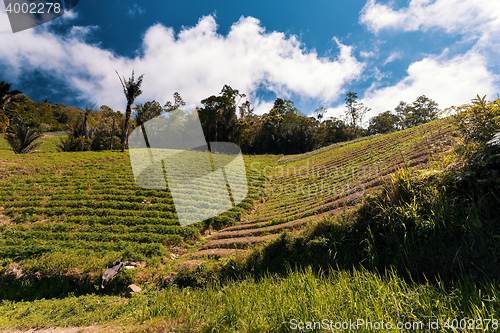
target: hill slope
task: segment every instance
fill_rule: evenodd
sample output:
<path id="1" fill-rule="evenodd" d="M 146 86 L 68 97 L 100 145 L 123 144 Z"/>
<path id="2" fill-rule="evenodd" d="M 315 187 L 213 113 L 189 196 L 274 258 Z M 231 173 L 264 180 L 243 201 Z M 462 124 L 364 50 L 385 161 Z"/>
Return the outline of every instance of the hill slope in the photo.
<path id="1" fill-rule="evenodd" d="M 5 154 L 0 163 L 0 169 L 5 171 L 0 181 L 0 274 L 21 270 L 24 275 L 11 283 L 11 288 L 3 289 L 1 296 L 14 299 L 48 297 L 74 290 L 93 291 L 106 267 L 115 260 L 144 262 L 148 267 L 116 279 L 116 283 L 110 285 L 111 291 L 121 292 L 125 283 L 137 281 L 136 274 L 142 275 L 143 283 L 156 283 L 169 272 L 178 271 L 180 261 L 206 256 L 213 257 L 227 256 L 237 249 L 245 250 L 251 245 L 274 239 L 285 230 L 301 228 L 309 221 L 342 212 L 362 201 L 364 195 L 379 189 L 385 177 L 405 164 L 418 168 L 423 167 L 439 152 L 454 145 L 453 132 L 448 118 L 399 132 L 336 145 L 306 154 L 279 158 L 272 155 L 244 156 L 250 188 L 249 195 L 238 207 L 205 222 L 182 228 L 177 219 L 171 196 L 167 191 L 141 189 L 134 182 L 128 155 L 115 152 L 48 153 L 23 156 Z M 48 286 L 59 286 L 56 292 Z"/>
<path id="2" fill-rule="evenodd" d="M 282 231 L 299 228 L 309 221 L 328 216 L 335 215 L 360 202 L 365 195 L 378 190 L 389 175 L 405 165 L 415 168 L 424 168 L 440 153 L 455 145 L 455 135 L 450 119 L 445 118 L 406 130 L 362 140 L 333 145 L 329 148 L 304 154 L 282 157 L 273 168 L 270 176 L 261 193 L 261 199 L 255 208 L 242 216 L 243 223 L 223 230 L 212 237 L 202 248 L 200 255 L 217 254 L 216 249 L 242 249 L 277 237 Z M 250 164 L 256 174 L 259 164 Z"/>

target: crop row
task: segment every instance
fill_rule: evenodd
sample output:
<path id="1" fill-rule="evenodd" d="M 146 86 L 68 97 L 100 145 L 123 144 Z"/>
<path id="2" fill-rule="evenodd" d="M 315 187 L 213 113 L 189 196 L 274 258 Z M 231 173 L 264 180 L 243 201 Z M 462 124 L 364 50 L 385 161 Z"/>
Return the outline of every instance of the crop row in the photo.
<path id="1" fill-rule="evenodd" d="M 52 200 L 57 201 L 72 201 L 76 200 L 93 201 L 115 201 L 130 202 L 141 203 L 146 202 L 150 203 L 173 204 L 173 200 L 169 198 L 156 198 L 158 197 L 149 198 L 144 196 L 124 195 L 100 194 L 57 194 L 51 195 L 49 194 L 44 196 L 34 195 L 29 197 L 29 200 L 34 201 L 40 201 L 40 202 Z M 4 197 L 3 198 L 3 202 L 10 201 L 21 201 L 26 199 L 25 195 L 18 193 L 17 193 Z M 0 206 L 2 206 L 2 202 L 0 202 Z"/>
<path id="2" fill-rule="evenodd" d="M 199 233 L 198 229 L 191 226 L 187 227 L 181 227 L 177 225 L 145 224 L 133 226 L 110 224 L 105 225 L 101 224 L 83 225 L 72 222 L 59 223 L 47 222 L 38 222 L 38 223 L 30 225 L 23 224 L 19 225 L 6 226 L 1 228 L 6 230 L 23 231 L 37 231 L 60 232 L 93 232 L 100 233 L 104 232 L 119 233 L 141 233 L 145 232 L 149 233 L 166 234 L 177 234 L 186 237 L 196 237 Z"/>
<path id="3" fill-rule="evenodd" d="M 0 197 L 5 198 L 12 196 L 16 196 L 20 195 L 25 196 L 37 196 L 41 192 L 47 195 L 87 195 L 91 194 L 98 195 L 112 195 L 146 197 L 171 198 L 170 192 L 166 191 L 141 189 L 137 188 L 133 189 L 97 189 L 93 188 L 90 190 L 83 191 L 74 189 L 70 187 L 60 187 L 56 188 L 52 187 L 44 187 L 30 186 L 19 182 L 17 183 L 3 183 L 0 192 Z"/>
<path id="4" fill-rule="evenodd" d="M 154 218 L 131 216 L 94 216 L 64 216 L 64 222 L 77 224 L 82 225 L 91 225 L 95 224 L 108 225 L 122 225 L 126 226 L 147 225 L 179 225 L 179 221 L 176 219 Z M 53 221 L 58 221 L 60 220 L 54 217 Z"/>
<path id="5" fill-rule="evenodd" d="M 23 214 L 30 215 L 59 216 L 65 215 L 70 216 L 86 215 L 105 216 L 133 216 L 153 218 L 157 218 L 172 219 L 176 218 L 176 213 L 169 211 L 166 212 L 162 211 L 140 210 L 142 211 L 132 210 L 121 210 L 105 208 L 106 209 L 95 209 L 86 207 L 82 208 L 56 207 L 25 207 L 21 208 L 14 208 L 7 210 L 6 215 L 10 216 L 23 215 Z"/>
<path id="6" fill-rule="evenodd" d="M 44 208 L 60 207 L 81 208 L 85 207 L 94 209 L 107 208 L 122 210 L 147 210 L 170 211 L 174 211 L 174 205 L 142 203 L 122 201 L 104 201 L 82 200 L 74 201 L 70 200 L 66 201 L 62 200 L 51 200 L 49 201 L 6 201 L 1 204 L 6 208 L 17 207 L 46 207 Z"/>
<path id="7" fill-rule="evenodd" d="M 10 258 L 17 260 L 35 257 L 45 253 L 52 253 L 57 252 L 61 253 L 76 250 L 86 254 L 107 252 L 120 252 L 127 251 L 133 253 L 139 253 L 149 257 L 161 255 L 165 253 L 165 248 L 163 244 L 155 243 L 132 243 L 120 240 L 116 242 L 114 241 L 101 241 L 69 240 L 62 240 L 28 239 L 22 240 L 14 238 L 4 239 L 0 239 L 0 258 Z M 181 244 L 181 239 L 172 239 L 174 245 Z"/>
<path id="8" fill-rule="evenodd" d="M 172 244 L 180 246 L 187 241 L 199 240 L 200 234 L 200 224 L 181 228 L 175 212 L 174 202 L 169 191 L 162 190 L 142 189 L 135 184 L 130 168 L 130 162 L 125 159 L 115 159 L 94 164 L 88 163 L 34 175 L 27 175 L 0 180 L 0 214 L 6 215 L 14 224 L 0 225 L 0 257 L 26 258 L 49 252 L 63 252 L 69 250 L 98 252 L 103 251 L 119 251 L 122 258 L 133 258 L 136 251 L 145 255 L 158 255 L 164 251 L 164 246 Z M 261 175 L 262 169 L 277 160 L 275 156 L 251 156 L 245 159 L 247 165 L 255 160 L 259 163 L 256 170 L 247 167 L 247 178 L 255 181 L 254 185 L 250 186 L 247 198 L 236 207 L 210 219 L 209 223 L 215 223 L 219 226 L 234 223 L 244 211 L 252 207 L 264 184 L 266 177 Z M 185 194 L 182 198 L 194 208 L 200 208 L 213 199 L 212 188 L 207 187 Z"/>
<path id="9" fill-rule="evenodd" d="M 259 205 L 252 219 L 268 216 L 282 215 L 286 216 L 299 215 L 338 199 L 379 184 L 381 179 L 389 172 L 395 171 L 392 166 L 409 162 L 410 158 L 416 160 L 425 160 L 430 153 L 426 147 L 436 148 L 446 137 L 452 135 L 448 124 L 442 123 L 438 134 L 423 127 L 417 130 L 397 132 L 387 136 L 378 137 L 344 146 L 312 156 L 302 160 L 292 159 L 290 163 L 278 165 L 274 170 L 273 183 L 267 184 L 265 193 L 268 197 L 265 203 Z M 435 142 L 434 147 L 430 146 Z"/>
<path id="10" fill-rule="evenodd" d="M 148 233 L 144 232 L 140 233 L 133 233 L 125 234 L 105 232 L 89 232 L 67 233 L 62 232 L 60 233 L 55 233 L 44 231 L 28 231 L 6 230 L 4 233 L 4 237 L 12 239 L 24 240 L 29 239 L 60 240 L 72 240 L 95 241 L 102 241 L 106 242 L 115 241 L 115 242 L 120 241 L 144 243 L 176 244 L 182 242 L 184 239 L 183 235 L 173 234 L 162 235 L 164 234 Z"/>

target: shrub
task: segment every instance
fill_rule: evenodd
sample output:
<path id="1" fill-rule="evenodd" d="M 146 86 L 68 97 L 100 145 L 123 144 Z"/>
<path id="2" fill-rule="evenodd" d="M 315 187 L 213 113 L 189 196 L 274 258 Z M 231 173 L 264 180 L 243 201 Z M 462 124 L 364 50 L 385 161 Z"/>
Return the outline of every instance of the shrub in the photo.
<path id="1" fill-rule="evenodd" d="M 38 147 L 44 143 L 41 142 L 34 142 L 41 137 L 42 137 L 43 133 L 39 125 L 33 122 L 22 119 L 16 119 L 7 130 L 5 137 L 15 153 L 18 154 L 29 153 L 33 151 Z"/>
<path id="2" fill-rule="evenodd" d="M 483 163 L 491 154 L 492 150 L 489 148 L 488 143 L 500 130 L 500 99 L 493 102 L 486 102 L 486 95 L 481 98 L 478 94 L 475 99 L 472 100 L 472 104 L 460 107 L 457 115 L 458 125 L 463 137 L 463 143 L 459 148 L 459 152 L 463 157 L 467 161 L 471 164 Z"/>

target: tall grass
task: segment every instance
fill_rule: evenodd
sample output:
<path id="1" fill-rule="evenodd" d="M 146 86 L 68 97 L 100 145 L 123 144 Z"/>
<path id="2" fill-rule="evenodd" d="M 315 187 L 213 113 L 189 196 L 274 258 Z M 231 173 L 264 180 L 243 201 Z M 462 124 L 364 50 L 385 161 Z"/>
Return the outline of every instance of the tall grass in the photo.
<path id="1" fill-rule="evenodd" d="M 216 283 L 203 288 L 194 289 L 173 287 L 136 296 L 127 299 L 91 295 L 58 299 L 16 303 L 5 301 L 0 305 L 0 322 L 4 327 L 39 328 L 54 326 L 87 326 L 95 323 L 103 325 L 119 326 L 125 323 L 130 331 L 161 332 L 169 331 L 182 332 L 290 332 L 301 323 L 320 323 L 320 329 L 304 331 L 330 331 L 330 324 L 349 322 L 360 324 L 355 331 L 370 332 L 367 322 L 390 322 L 394 329 L 384 329 L 383 332 L 401 332 L 396 329 L 398 323 L 422 323 L 425 329 L 430 321 L 440 320 L 440 328 L 436 332 L 448 331 L 441 326 L 447 321 L 455 318 L 480 320 L 496 318 L 500 309 L 497 298 L 500 290 L 491 282 L 479 284 L 464 280 L 448 284 L 443 282 L 418 284 L 402 280 L 393 272 L 387 272 L 385 278 L 365 270 L 343 271 L 331 271 L 327 274 L 314 274 L 310 268 L 291 272 L 284 278 L 268 275 L 259 280 L 252 278 L 226 284 Z M 365 320 L 363 326 L 358 320 Z"/>

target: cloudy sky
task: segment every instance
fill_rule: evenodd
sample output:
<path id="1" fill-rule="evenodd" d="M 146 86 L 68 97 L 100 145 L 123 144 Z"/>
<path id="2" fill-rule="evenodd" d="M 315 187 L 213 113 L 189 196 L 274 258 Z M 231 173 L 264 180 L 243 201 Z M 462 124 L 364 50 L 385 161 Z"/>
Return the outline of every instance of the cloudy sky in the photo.
<path id="1" fill-rule="evenodd" d="M 0 80 L 9 82 L 35 100 L 63 103 L 80 107 L 107 105 L 116 110 L 124 110 L 126 102 L 115 70 L 128 78 L 134 69 L 136 74 L 144 74 L 143 94 L 135 101 L 139 103 L 154 99 L 164 104 L 177 90 L 189 105 L 200 105 L 200 99 L 219 93 L 225 83 L 246 94 L 259 114 L 267 112 L 277 97 L 291 99 L 302 112 L 309 115 L 320 105 L 328 109 L 327 117 L 342 115 L 345 93 L 355 91 L 363 103 L 372 109 L 365 119 L 387 110 L 393 110 L 400 101 L 411 102 L 423 94 L 438 102 L 441 108 L 468 103 L 476 94 L 485 95 L 492 101 L 500 91 L 500 7 L 497 0 L 424 0 L 402 1 L 355 0 L 351 1 L 305 0 L 235 2 L 224 0 L 177 1 L 81 0 L 72 11 L 46 24 L 13 34 L 4 5 L 0 4 Z"/>

